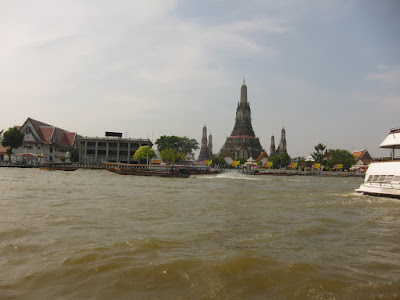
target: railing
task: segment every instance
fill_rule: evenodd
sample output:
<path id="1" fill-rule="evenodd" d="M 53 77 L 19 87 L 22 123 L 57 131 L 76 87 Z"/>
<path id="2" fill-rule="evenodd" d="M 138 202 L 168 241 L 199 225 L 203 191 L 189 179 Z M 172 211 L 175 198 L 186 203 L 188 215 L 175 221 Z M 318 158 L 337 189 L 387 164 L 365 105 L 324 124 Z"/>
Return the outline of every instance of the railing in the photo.
<path id="1" fill-rule="evenodd" d="M 389 156 L 387 157 L 383 157 L 373 158 L 373 161 L 377 162 L 380 161 L 396 161 L 400 160 L 400 156 Z"/>
<path id="2" fill-rule="evenodd" d="M 390 129 L 390 133 L 393 133 L 400 132 L 400 127 L 396 127 L 398 128 L 392 128 Z"/>
<path id="3" fill-rule="evenodd" d="M 368 182 L 364 181 L 364 186 L 375 187 L 383 188 L 392 189 L 400 190 L 400 183 L 394 183 L 376 182 Z"/>
<path id="4" fill-rule="evenodd" d="M 116 141 L 120 140 L 124 140 L 141 141 L 147 141 L 151 142 L 150 139 L 135 138 L 131 138 L 113 137 L 80 137 L 76 139 L 79 140 L 116 140 Z"/>

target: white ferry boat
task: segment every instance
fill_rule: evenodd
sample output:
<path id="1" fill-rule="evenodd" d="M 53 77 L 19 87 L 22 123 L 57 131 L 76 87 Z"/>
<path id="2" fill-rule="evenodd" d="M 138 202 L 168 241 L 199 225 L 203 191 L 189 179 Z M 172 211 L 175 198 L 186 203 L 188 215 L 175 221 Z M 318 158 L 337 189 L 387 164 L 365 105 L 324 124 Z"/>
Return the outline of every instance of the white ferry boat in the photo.
<path id="1" fill-rule="evenodd" d="M 395 153 L 395 149 L 400 149 L 400 128 L 393 128 L 385 139 L 378 147 L 391 149 L 391 156 L 388 160 L 372 162 L 369 166 L 365 176 L 364 181 L 356 191 L 365 194 L 380 196 L 387 196 L 400 198 L 400 160 L 398 156 L 396 159 Z"/>

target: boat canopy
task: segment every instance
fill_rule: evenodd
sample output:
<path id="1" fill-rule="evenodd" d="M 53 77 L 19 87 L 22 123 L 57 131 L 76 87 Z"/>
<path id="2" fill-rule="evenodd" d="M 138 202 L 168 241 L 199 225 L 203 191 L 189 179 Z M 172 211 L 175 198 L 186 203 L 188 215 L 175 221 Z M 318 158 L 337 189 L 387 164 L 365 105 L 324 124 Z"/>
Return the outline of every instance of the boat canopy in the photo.
<path id="1" fill-rule="evenodd" d="M 391 132 L 384 140 L 380 145 L 379 147 L 381 148 L 400 149 L 400 131 L 391 131 Z"/>

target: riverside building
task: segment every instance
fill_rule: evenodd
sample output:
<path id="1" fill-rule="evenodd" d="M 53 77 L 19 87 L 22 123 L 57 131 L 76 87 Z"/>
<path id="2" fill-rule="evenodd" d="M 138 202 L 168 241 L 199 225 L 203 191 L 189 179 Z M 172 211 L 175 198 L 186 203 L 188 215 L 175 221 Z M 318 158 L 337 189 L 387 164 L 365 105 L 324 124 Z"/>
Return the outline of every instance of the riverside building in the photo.
<path id="1" fill-rule="evenodd" d="M 152 147 L 152 143 L 149 139 L 129 138 L 123 138 L 122 133 L 106 132 L 106 137 L 79 137 L 77 140 L 79 144 L 79 161 L 82 163 L 100 163 L 104 162 L 127 163 L 134 163 L 133 157 L 134 153 L 142 146 L 148 146 Z"/>
<path id="2" fill-rule="evenodd" d="M 21 163 L 28 165 L 37 165 L 49 162 L 61 162 L 68 158 L 70 152 L 78 146 L 76 140 L 78 136 L 76 132 L 71 132 L 49 124 L 28 117 L 22 126 L 16 126 L 24 135 L 23 144 L 21 147 L 13 149 L 13 153 L 11 157 L 11 161 Z"/>

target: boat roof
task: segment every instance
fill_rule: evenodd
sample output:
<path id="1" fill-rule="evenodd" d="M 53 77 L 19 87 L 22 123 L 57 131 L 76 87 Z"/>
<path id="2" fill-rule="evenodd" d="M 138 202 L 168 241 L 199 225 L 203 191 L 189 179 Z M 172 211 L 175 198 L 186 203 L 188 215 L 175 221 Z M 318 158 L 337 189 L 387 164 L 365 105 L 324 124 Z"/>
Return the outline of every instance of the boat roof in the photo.
<path id="1" fill-rule="evenodd" d="M 379 147 L 382 148 L 391 148 L 400 149 L 400 128 L 394 128 L 392 129 L 391 129 L 389 134 L 380 145 Z"/>

